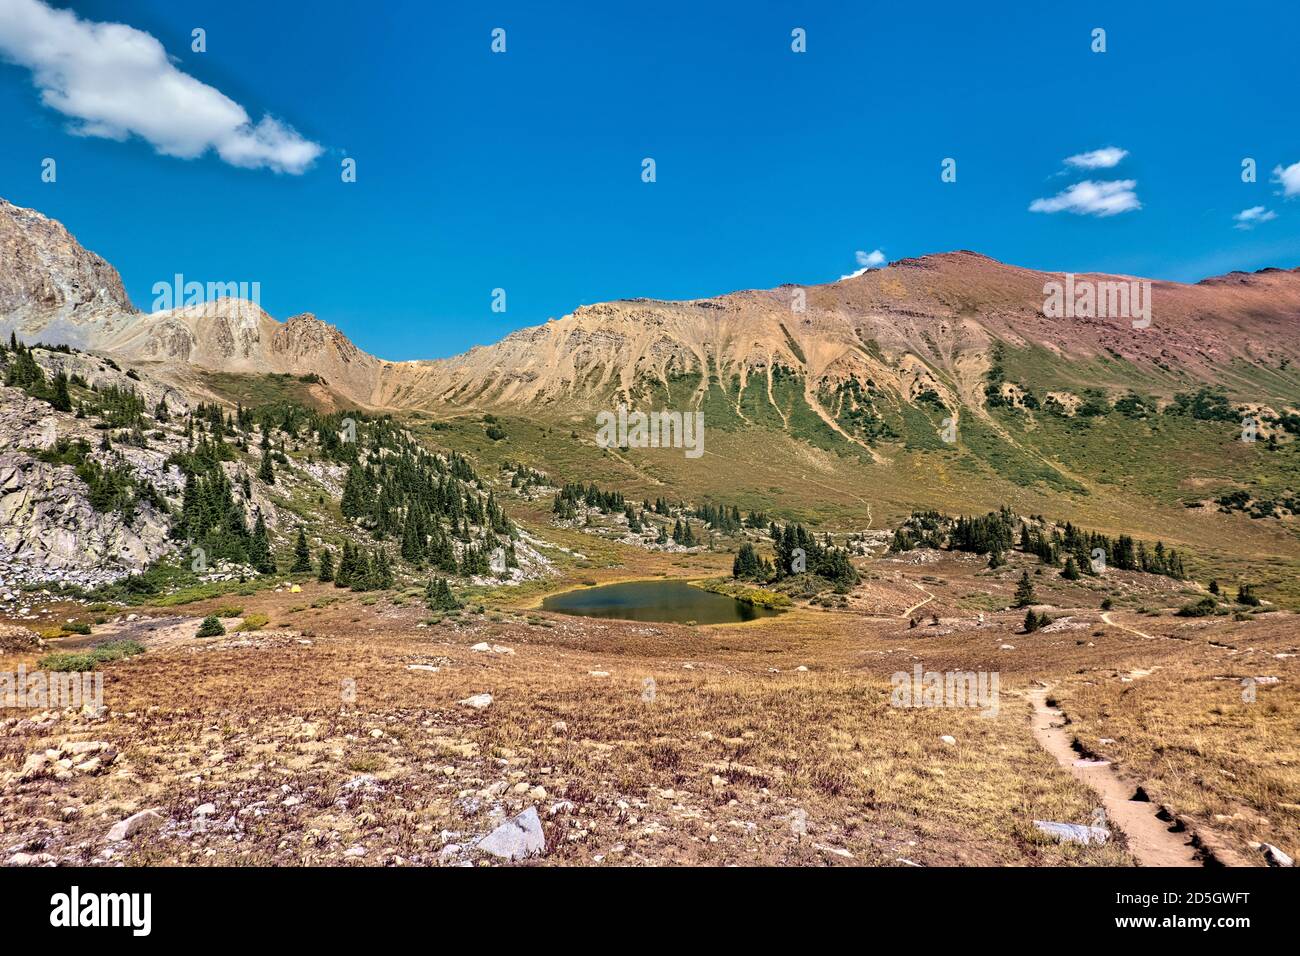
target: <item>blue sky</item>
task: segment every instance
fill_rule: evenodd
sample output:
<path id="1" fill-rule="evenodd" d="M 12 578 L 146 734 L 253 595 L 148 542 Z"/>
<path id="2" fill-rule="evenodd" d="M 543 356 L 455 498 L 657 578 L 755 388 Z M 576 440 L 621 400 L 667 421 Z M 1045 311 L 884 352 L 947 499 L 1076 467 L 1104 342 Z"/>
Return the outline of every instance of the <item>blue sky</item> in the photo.
<path id="1" fill-rule="evenodd" d="M 1300 163 L 1294 66 L 1300 4 L 1251 8 L 1205 3 L 940 3 L 410 3 L 120 2 L 53 3 L 87 21 L 121 22 L 157 38 L 177 69 L 243 107 L 252 131 L 188 105 L 174 117 L 151 104 L 148 71 L 107 85 L 93 75 L 40 81 L 62 93 L 62 110 L 42 103 L 38 69 L 4 15 L 40 0 L 0 0 L 0 149 L 0 196 L 56 217 L 118 268 L 137 307 L 150 308 L 153 284 L 179 273 L 200 281 L 260 281 L 262 306 L 277 318 L 312 310 L 370 352 L 392 359 L 447 356 L 589 303 L 623 297 L 690 298 L 755 287 L 831 281 L 858 268 L 858 251 L 892 259 L 964 247 L 1041 269 L 1121 272 L 1187 281 L 1232 270 L 1300 264 L 1300 167 L 1291 168 L 1292 198 L 1271 171 Z M 1125 212 L 1029 211 L 1084 181 L 1105 182 Z M 1065 160 L 1111 146 L 1126 154 L 1112 166 L 1069 166 Z M 75 135 L 88 110 L 115 120 Z M 1258 182 L 1241 182 L 1242 157 L 1257 160 Z M 339 163 L 354 157 L 358 181 L 342 183 Z M 206 29 L 207 52 L 191 52 L 192 28 Z M 506 29 L 506 53 L 491 53 L 491 30 Z M 201 149 L 208 135 L 214 146 L 192 160 L 159 153 Z M 807 30 L 807 53 L 791 51 L 793 28 Z M 43 158 L 57 160 L 57 182 L 41 182 Z M 941 182 L 942 159 L 956 159 L 957 182 Z M 655 158 L 657 182 L 641 182 L 643 157 Z M 1106 53 L 1091 52 L 1093 28 L 1106 29 Z M 492 289 L 506 289 L 507 312 L 492 312 Z M 1233 217 L 1257 206 L 1252 229 Z"/>

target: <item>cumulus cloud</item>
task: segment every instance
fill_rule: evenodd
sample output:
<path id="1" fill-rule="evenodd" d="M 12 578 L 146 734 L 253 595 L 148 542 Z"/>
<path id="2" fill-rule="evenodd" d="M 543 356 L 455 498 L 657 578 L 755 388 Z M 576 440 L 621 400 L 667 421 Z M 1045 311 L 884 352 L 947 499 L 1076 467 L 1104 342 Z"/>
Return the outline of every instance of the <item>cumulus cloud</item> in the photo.
<path id="1" fill-rule="evenodd" d="M 1069 166 L 1081 169 L 1094 169 L 1113 168 L 1128 155 L 1128 151 L 1117 147 L 1112 146 L 1074 155 L 1066 158 L 1065 163 Z"/>
<path id="2" fill-rule="evenodd" d="M 1283 188 L 1283 194 L 1287 199 L 1300 194 L 1300 161 L 1284 168 L 1280 165 L 1276 166 L 1273 171 L 1274 178 L 1273 182 L 1281 184 Z"/>
<path id="3" fill-rule="evenodd" d="M 1077 214 L 1105 217 L 1142 208 L 1135 191 L 1136 180 L 1094 181 L 1088 180 L 1073 185 L 1052 197 L 1035 199 L 1028 208 L 1032 212 L 1054 213 L 1064 211 Z"/>
<path id="4" fill-rule="evenodd" d="M 39 0 L 0 0 L 0 57 L 30 70 L 44 104 L 73 119 L 71 133 L 123 141 L 132 135 L 141 136 L 161 154 L 189 159 L 214 150 L 223 161 L 235 166 L 301 174 L 324 150 L 269 115 L 254 124 L 245 109 L 216 89 L 175 68 L 161 43 L 151 35 L 123 24 L 82 20 L 70 11 L 54 9 Z"/>
<path id="5" fill-rule="evenodd" d="M 1234 228 L 1242 230 L 1250 230 L 1260 223 L 1267 222 L 1277 218 L 1277 214 L 1263 206 L 1255 206 L 1241 211 L 1233 217 L 1237 224 Z"/>
<path id="6" fill-rule="evenodd" d="M 878 249 L 868 252 L 859 249 L 855 254 L 856 260 L 861 268 L 849 274 L 840 276 L 841 280 L 859 276 L 870 270 L 882 267 L 887 261 L 886 257 L 882 250 Z"/>

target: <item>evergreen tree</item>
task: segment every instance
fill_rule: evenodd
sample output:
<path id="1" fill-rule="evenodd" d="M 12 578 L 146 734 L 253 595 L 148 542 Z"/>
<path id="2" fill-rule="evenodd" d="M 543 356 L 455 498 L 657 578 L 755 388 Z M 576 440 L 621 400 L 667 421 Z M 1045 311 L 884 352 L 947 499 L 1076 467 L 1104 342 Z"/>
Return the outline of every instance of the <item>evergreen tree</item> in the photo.
<path id="1" fill-rule="evenodd" d="M 1064 568 L 1061 573 L 1061 578 L 1072 581 L 1080 580 L 1081 574 L 1073 556 L 1067 558 Z"/>
<path id="2" fill-rule="evenodd" d="M 53 393 L 50 399 L 50 403 L 55 410 L 67 412 L 72 411 L 72 405 L 68 387 L 68 379 L 65 372 L 61 371 L 55 376 L 53 383 Z"/>
<path id="3" fill-rule="evenodd" d="M 333 580 L 334 576 L 334 563 L 332 553 L 328 547 L 324 547 L 322 551 L 318 576 L 319 582 L 329 582 Z"/>
<path id="4" fill-rule="evenodd" d="M 224 627 L 218 618 L 214 615 L 209 615 L 203 619 L 196 634 L 197 637 L 211 637 L 224 635 L 226 633 Z"/>
<path id="5" fill-rule="evenodd" d="M 1027 570 L 1022 573 L 1022 576 L 1017 585 L 1015 596 L 1015 607 L 1026 607 L 1034 603 L 1035 597 L 1034 588 Z"/>
<path id="6" fill-rule="evenodd" d="M 394 584 L 394 576 L 389 559 L 385 550 L 381 546 L 378 550 L 372 565 L 373 573 L 373 585 L 374 589 L 386 590 L 392 588 Z"/>
<path id="7" fill-rule="evenodd" d="M 334 576 L 335 587 L 350 588 L 356 573 L 356 563 L 355 550 L 351 541 L 345 539 L 342 548 L 339 564 Z"/>
<path id="8" fill-rule="evenodd" d="M 248 548 L 249 563 L 260 573 L 273 573 L 277 570 L 276 565 L 270 550 L 268 533 L 260 509 L 257 514 L 253 531 L 250 537 Z"/>
<path id="9" fill-rule="evenodd" d="M 372 589 L 373 569 L 371 559 L 365 552 L 358 548 L 354 552 L 354 571 L 351 577 L 351 590 L 358 592 L 366 591 Z"/>
<path id="10" fill-rule="evenodd" d="M 304 530 L 300 528 L 298 534 L 294 552 L 294 561 L 290 569 L 290 573 L 306 573 L 312 570 L 310 553 Z"/>
<path id="11" fill-rule="evenodd" d="M 438 578 L 430 581 L 426 587 L 425 594 L 426 602 L 430 610 L 442 611 L 457 610 L 461 605 L 451 591 L 445 578 Z"/>
<path id="12" fill-rule="evenodd" d="M 275 477 L 271 457 L 269 450 L 263 450 L 259 467 L 258 476 L 259 480 L 268 485 L 275 483 Z"/>

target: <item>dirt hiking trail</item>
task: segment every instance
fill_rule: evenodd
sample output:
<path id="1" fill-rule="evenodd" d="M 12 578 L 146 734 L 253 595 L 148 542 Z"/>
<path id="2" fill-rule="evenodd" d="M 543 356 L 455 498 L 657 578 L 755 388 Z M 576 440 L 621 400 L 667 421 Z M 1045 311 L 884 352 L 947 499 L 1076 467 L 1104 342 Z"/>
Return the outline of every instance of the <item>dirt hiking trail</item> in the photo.
<path id="1" fill-rule="evenodd" d="M 1129 850 L 1141 865 L 1149 867 L 1198 867 L 1204 863 L 1191 841 L 1191 831 L 1171 832 L 1169 823 L 1159 819 L 1160 806 L 1149 801 L 1132 799 L 1138 788 L 1123 781 L 1108 762 L 1087 761 L 1073 748 L 1070 734 L 1064 729 L 1063 712 L 1047 704 L 1048 688 L 1030 689 L 1027 696 L 1033 707 L 1032 730 L 1040 745 L 1075 776 L 1095 791 L 1100 798 L 1110 826 L 1124 832 Z"/>

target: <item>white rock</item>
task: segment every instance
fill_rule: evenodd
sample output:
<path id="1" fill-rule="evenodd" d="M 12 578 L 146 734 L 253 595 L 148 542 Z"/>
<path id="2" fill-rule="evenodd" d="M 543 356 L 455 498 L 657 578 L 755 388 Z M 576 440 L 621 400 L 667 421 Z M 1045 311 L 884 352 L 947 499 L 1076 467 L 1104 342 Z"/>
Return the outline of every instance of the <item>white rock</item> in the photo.
<path id="1" fill-rule="evenodd" d="M 489 706 L 493 703 L 493 696 L 489 693 L 484 693 L 471 696 L 459 701 L 460 704 L 476 709 L 483 709 Z"/>
<path id="2" fill-rule="evenodd" d="M 535 807 L 530 807 L 524 812 L 502 824 L 478 842 L 477 848 L 494 856 L 512 861 L 522 859 L 530 855 L 544 853 L 546 849 L 545 836 Z"/>
<path id="3" fill-rule="evenodd" d="M 1034 825 L 1040 830 L 1056 838 L 1058 842 L 1073 842 L 1085 845 L 1106 843 L 1110 836 L 1110 831 L 1106 828 L 1085 825 L 1035 820 Z"/>
<path id="4" fill-rule="evenodd" d="M 160 825 L 164 819 L 163 815 L 156 809 L 147 809 L 139 812 L 115 824 L 108 832 L 107 837 L 108 842 L 117 842 L 125 840 L 146 829 L 151 829 Z"/>
<path id="5" fill-rule="evenodd" d="M 939 739 L 945 744 L 951 746 L 957 744 L 956 738 L 950 735 L 942 735 Z"/>
<path id="6" fill-rule="evenodd" d="M 210 816 L 216 812 L 215 804 L 209 802 L 197 807 L 193 812 L 192 816 L 203 817 Z"/>
<path id="7" fill-rule="evenodd" d="M 1271 865 L 1279 867 L 1293 867 L 1294 863 L 1293 859 L 1283 851 L 1273 845 L 1265 842 L 1262 847 L 1264 853 Z"/>

